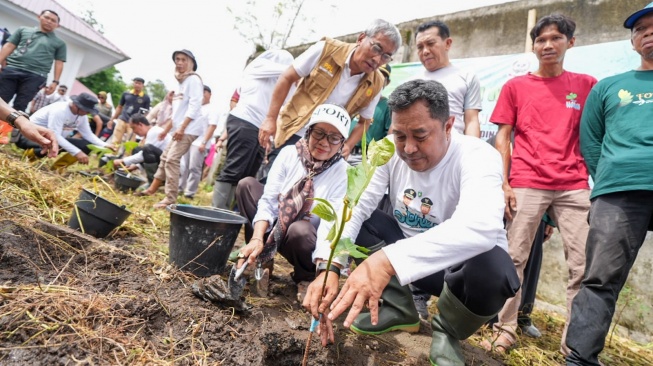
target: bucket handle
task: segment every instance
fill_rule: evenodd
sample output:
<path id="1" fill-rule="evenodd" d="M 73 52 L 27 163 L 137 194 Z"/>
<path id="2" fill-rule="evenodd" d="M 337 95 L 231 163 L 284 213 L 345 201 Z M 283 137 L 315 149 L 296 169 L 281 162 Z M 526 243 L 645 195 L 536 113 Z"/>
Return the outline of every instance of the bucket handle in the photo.
<path id="1" fill-rule="evenodd" d="M 177 210 L 177 204 L 175 204 L 170 207 L 168 207 L 169 211 L 179 215 L 199 220 L 205 220 L 208 218 L 205 216 L 197 215 L 192 213 L 186 212 L 179 210 Z M 237 222 L 237 220 L 224 220 L 224 219 L 220 221 L 228 224 L 245 224 L 247 220 L 243 217 L 239 216 L 237 217 L 242 218 L 243 222 Z M 211 207 L 206 207 L 215 210 L 217 210 L 215 208 Z"/>

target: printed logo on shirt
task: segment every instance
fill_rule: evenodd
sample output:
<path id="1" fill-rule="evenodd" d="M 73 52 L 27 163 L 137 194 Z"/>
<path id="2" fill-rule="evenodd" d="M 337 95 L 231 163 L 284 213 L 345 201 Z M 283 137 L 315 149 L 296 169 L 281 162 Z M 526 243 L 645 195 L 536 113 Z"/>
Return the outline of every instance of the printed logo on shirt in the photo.
<path id="1" fill-rule="evenodd" d="M 394 215 L 399 223 L 405 225 L 422 232 L 438 225 L 436 216 L 430 215 L 430 213 L 433 203 L 431 199 L 427 197 L 422 198 L 418 201 L 414 200 L 421 196 L 421 191 L 419 195 L 413 188 L 409 188 L 404 191 L 401 203 L 396 204 L 397 209 L 394 210 Z M 409 206 L 415 202 L 415 206 L 419 205 L 417 209 Z M 404 211 L 399 208 L 403 205 Z"/>
<path id="2" fill-rule="evenodd" d="M 369 87 L 366 91 L 366 96 L 369 97 L 372 95 L 373 90 L 370 88 Z"/>
<path id="3" fill-rule="evenodd" d="M 581 109 L 581 105 L 576 101 L 577 95 L 576 93 L 570 92 L 566 97 L 566 107 L 569 109 L 574 109 L 579 110 Z"/>
<path id="4" fill-rule="evenodd" d="M 323 64 L 319 66 L 319 70 L 326 72 L 329 76 L 333 77 L 333 73 L 334 67 L 327 61 Z"/>
<path id="5" fill-rule="evenodd" d="M 622 89 L 618 92 L 618 96 L 620 100 L 619 106 L 624 106 L 630 104 L 642 105 L 650 103 L 653 103 L 653 92 L 640 93 L 636 94 L 637 100 L 634 100 L 634 96 L 627 90 Z"/>

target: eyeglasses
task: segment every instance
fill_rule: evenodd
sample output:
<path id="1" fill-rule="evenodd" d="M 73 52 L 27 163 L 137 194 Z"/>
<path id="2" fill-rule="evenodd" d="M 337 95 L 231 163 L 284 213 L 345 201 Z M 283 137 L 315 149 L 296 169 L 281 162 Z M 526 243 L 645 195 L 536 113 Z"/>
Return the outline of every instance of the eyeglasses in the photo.
<path id="1" fill-rule="evenodd" d="M 326 137 L 327 141 L 331 144 L 333 145 L 337 145 L 341 144 L 344 140 L 344 137 L 339 134 L 328 134 L 324 131 L 320 129 L 316 129 L 314 128 L 310 130 L 310 136 L 318 141 L 322 140 Z"/>
<path id="2" fill-rule="evenodd" d="M 370 48 L 372 52 L 375 56 L 381 56 L 381 59 L 383 63 L 387 63 L 391 61 L 392 61 L 392 54 L 386 53 L 384 51 L 380 44 L 375 42 L 370 38 L 368 38 L 370 42 L 371 46 L 371 48 Z"/>

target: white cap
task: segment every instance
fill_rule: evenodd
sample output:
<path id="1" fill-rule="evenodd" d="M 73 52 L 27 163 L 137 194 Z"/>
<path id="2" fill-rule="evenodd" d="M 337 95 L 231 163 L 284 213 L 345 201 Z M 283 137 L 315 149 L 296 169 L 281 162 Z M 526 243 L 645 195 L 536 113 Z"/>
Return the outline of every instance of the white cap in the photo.
<path id="1" fill-rule="evenodd" d="M 339 106 L 331 104 L 322 104 L 317 107 L 313 113 L 306 127 L 307 128 L 318 123 L 327 123 L 336 127 L 342 136 L 346 139 L 348 139 L 351 122 L 351 118 L 346 110 Z"/>

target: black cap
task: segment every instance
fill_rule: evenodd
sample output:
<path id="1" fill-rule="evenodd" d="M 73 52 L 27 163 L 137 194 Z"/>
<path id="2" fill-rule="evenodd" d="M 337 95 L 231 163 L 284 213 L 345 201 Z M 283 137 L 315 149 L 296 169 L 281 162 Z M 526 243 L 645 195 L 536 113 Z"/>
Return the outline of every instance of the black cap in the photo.
<path id="1" fill-rule="evenodd" d="M 144 79 L 140 77 L 136 77 L 131 81 L 145 83 Z"/>
<path id="2" fill-rule="evenodd" d="M 206 85 L 203 86 L 204 91 L 209 91 L 207 92 L 212 93 L 212 91 L 210 87 Z"/>
<path id="3" fill-rule="evenodd" d="M 652 2 L 642 9 L 637 11 L 632 14 L 626 19 L 624 23 L 624 27 L 628 29 L 632 29 L 635 24 L 641 17 L 653 12 L 653 2 Z"/>
<path id="4" fill-rule="evenodd" d="M 192 52 L 186 49 L 181 49 L 183 50 L 180 50 L 173 52 L 172 58 L 173 62 L 175 59 L 175 55 L 178 53 L 182 53 L 184 54 L 193 60 L 194 64 L 193 71 L 196 71 L 198 66 L 197 62 Z"/>
<path id="5" fill-rule="evenodd" d="M 98 104 L 98 99 L 94 96 L 90 94 L 86 93 L 82 93 L 71 97 L 71 99 L 76 106 L 86 112 L 94 115 L 98 114 L 98 110 L 94 107 Z"/>

